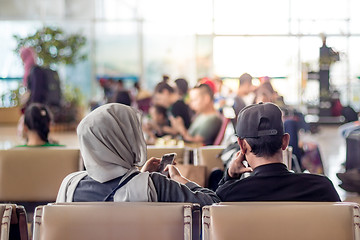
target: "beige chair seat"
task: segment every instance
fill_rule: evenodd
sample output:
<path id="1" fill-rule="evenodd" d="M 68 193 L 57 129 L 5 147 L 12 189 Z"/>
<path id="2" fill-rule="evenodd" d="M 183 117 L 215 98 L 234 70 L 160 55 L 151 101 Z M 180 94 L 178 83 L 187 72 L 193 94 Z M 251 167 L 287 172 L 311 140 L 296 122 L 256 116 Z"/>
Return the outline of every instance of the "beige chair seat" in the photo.
<path id="1" fill-rule="evenodd" d="M 103 239 L 111 240 L 120 239 L 130 240 L 139 239 L 155 239 L 159 240 L 166 239 L 192 239 L 192 227 L 193 223 L 192 214 L 193 204 L 179 203 L 116 203 L 112 202 L 110 203 L 77 203 L 57 204 L 37 207 L 34 219 L 34 240 L 47 239 L 57 240 L 58 239 L 94 240 Z"/>
<path id="2" fill-rule="evenodd" d="M 220 240 L 244 239 L 251 240 L 255 239 L 280 240 L 304 240 L 350 240 L 359 239 L 359 205 L 350 203 L 310 203 L 264 202 L 248 202 L 244 203 L 224 203 L 203 208 L 203 239 L 206 240 L 222 239 Z"/>

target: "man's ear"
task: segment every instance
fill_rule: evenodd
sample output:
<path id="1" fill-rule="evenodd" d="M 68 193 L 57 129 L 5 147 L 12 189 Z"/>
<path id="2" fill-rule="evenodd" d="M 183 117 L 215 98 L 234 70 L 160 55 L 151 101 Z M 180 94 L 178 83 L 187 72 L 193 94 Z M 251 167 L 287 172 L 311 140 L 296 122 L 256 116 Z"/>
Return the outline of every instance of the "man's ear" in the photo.
<path id="1" fill-rule="evenodd" d="M 283 136 L 282 141 L 282 147 L 281 145 L 282 150 L 284 150 L 288 147 L 290 139 L 290 135 L 287 133 L 286 132 Z"/>
<path id="2" fill-rule="evenodd" d="M 244 154 L 246 154 L 247 150 L 248 150 L 247 147 L 246 141 L 243 139 L 238 138 L 237 140 L 238 144 L 240 147 L 241 152 Z"/>
<path id="3" fill-rule="evenodd" d="M 212 102 L 212 100 L 210 96 L 208 94 L 202 93 L 203 95 L 203 101 L 207 103 L 208 103 Z"/>

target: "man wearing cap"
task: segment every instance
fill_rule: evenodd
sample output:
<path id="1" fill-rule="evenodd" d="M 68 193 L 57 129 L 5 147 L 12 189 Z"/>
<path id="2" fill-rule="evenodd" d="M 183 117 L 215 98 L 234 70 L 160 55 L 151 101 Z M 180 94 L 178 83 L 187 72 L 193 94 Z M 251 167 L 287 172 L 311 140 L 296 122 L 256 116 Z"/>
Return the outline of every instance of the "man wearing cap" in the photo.
<path id="1" fill-rule="evenodd" d="M 286 150 L 290 138 L 289 134 L 284 133 L 284 128 L 282 120 L 282 112 L 275 104 L 269 103 L 261 103 L 247 106 L 239 113 L 236 128 L 240 150 L 232 160 L 226 172 L 225 176 L 220 182 L 216 193 L 222 201 L 311 201 L 330 202 L 341 201 L 332 183 L 327 177 L 320 175 L 301 173 L 294 173 L 288 170 L 282 159 L 282 150 Z M 246 172 L 251 172 L 250 176 L 246 178 L 241 178 L 242 174 Z"/>

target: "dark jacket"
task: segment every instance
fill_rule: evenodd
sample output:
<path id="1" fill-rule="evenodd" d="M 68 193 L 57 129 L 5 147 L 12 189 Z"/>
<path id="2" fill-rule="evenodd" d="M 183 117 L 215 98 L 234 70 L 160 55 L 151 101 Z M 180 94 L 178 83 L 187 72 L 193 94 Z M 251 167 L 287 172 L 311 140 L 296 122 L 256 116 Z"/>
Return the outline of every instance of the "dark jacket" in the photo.
<path id="1" fill-rule="evenodd" d="M 332 183 L 327 177 L 320 175 L 301 173 L 296 173 L 290 172 L 284 164 L 280 163 L 273 163 L 256 167 L 249 177 L 242 179 L 235 179 L 230 177 L 227 171 L 224 178 L 220 181 L 219 186 L 216 192 L 220 199 L 225 202 L 238 201 L 287 201 L 334 202 L 341 201 Z"/>
<path id="2" fill-rule="evenodd" d="M 184 185 L 172 180 L 157 172 L 149 174 L 154 184 L 157 194 L 158 202 L 186 202 L 197 203 L 203 206 L 212 204 L 220 201 L 219 199 L 213 191 L 206 188 L 203 188 L 193 182 L 189 182 Z M 87 176 L 80 181 L 75 190 L 73 198 L 73 202 L 89 202 L 104 201 L 107 195 L 112 192 L 114 188 L 116 188 L 121 178 L 121 177 L 102 183 L 98 182 Z"/>

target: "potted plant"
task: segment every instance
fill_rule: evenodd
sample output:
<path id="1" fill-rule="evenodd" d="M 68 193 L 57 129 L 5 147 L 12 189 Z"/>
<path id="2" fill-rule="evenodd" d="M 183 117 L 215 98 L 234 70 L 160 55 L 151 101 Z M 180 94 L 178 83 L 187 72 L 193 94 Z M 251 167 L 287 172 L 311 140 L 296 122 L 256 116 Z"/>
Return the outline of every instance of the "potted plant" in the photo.
<path id="1" fill-rule="evenodd" d="M 50 27 L 46 26 L 36 31 L 34 34 L 33 34 L 23 38 L 18 35 L 13 36 L 17 42 L 17 46 L 15 52 L 19 52 L 20 48 L 25 47 L 32 47 L 36 51 L 39 61 L 39 65 L 43 66 L 48 67 L 56 68 L 59 64 L 72 65 L 76 63 L 87 59 L 87 54 L 81 52 L 81 48 L 86 45 L 86 38 L 79 34 L 66 34 L 61 28 L 55 27 Z"/>
<path id="2" fill-rule="evenodd" d="M 50 68 L 53 70 L 57 70 L 60 65 L 73 65 L 79 62 L 87 59 L 87 54 L 80 50 L 86 45 L 86 38 L 80 34 L 77 33 L 73 34 L 66 34 L 61 28 L 45 26 L 34 33 L 24 38 L 18 35 L 13 36 L 17 42 L 17 46 L 15 52 L 19 53 L 19 50 L 23 47 L 32 47 L 37 54 L 38 60 L 38 65 L 46 68 Z M 78 109 L 80 106 L 80 101 L 74 101 L 77 97 L 82 95 L 79 89 L 68 84 L 66 88 L 62 87 L 62 101 L 63 103 L 61 107 L 65 109 L 53 111 L 55 112 L 55 122 L 60 123 L 72 123 L 77 120 L 69 116 L 70 113 L 75 113 L 76 117 L 78 114 Z M 69 94 L 75 94 L 78 96 L 69 97 Z M 70 90 L 68 89 L 78 89 L 76 90 Z"/>

